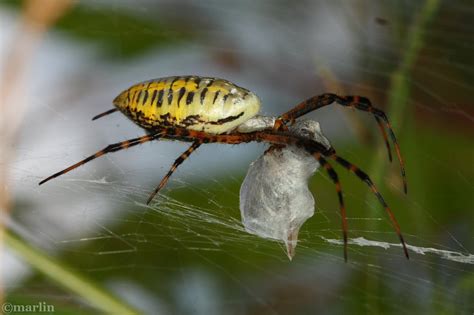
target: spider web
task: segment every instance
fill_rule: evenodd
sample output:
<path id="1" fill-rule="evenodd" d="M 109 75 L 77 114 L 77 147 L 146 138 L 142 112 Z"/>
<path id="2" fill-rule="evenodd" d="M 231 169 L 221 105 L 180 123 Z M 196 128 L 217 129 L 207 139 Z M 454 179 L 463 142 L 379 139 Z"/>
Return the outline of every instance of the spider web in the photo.
<path id="1" fill-rule="evenodd" d="M 257 91 L 264 103 L 263 113 L 276 114 L 301 100 L 301 95 L 313 95 L 330 89 L 347 94 L 370 95 L 379 105 L 386 100 L 390 74 L 402 57 L 389 35 L 395 28 L 410 25 L 422 6 L 404 2 L 396 13 L 390 11 L 391 5 L 379 6 L 367 1 L 361 12 L 344 2 L 309 2 L 289 8 L 285 2 L 246 2 L 230 7 L 207 1 L 187 5 L 201 16 L 212 17 L 206 29 L 196 29 L 209 37 L 167 50 L 156 49 L 124 65 L 101 63 L 101 53 L 82 50 L 76 42 L 63 43 L 55 34 L 47 37 L 30 70 L 34 83 L 25 101 L 30 103 L 16 148 L 16 158 L 11 167 L 12 189 L 17 205 L 8 226 L 46 252 L 57 255 L 80 272 L 97 281 L 144 312 L 170 314 L 294 314 L 347 312 L 362 313 L 428 312 L 469 313 L 474 311 L 473 201 L 474 175 L 464 164 L 472 162 L 472 142 L 461 133 L 472 133 L 472 118 L 468 106 L 474 67 L 464 55 L 472 55 L 472 28 L 452 17 L 458 14 L 472 15 L 472 6 L 457 1 L 442 5 L 443 13 L 426 32 L 427 46 L 411 79 L 413 94 L 408 103 L 413 116 L 399 122 L 400 142 L 408 165 L 409 195 L 403 196 L 396 166 L 384 168 L 378 185 L 401 223 L 411 256 L 408 262 L 384 212 L 368 188 L 341 168 L 336 168 L 341 178 L 349 220 L 349 262 L 343 263 L 341 225 L 334 185 L 322 171 L 309 183 L 316 200 L 316 214 L 301 228 L 295 258 L 289 263 L 283 244 L 248 234 L 239 219 L 239 189 L 249 164 L 265 151 L 266 145 L 252 144 L 239 146 L 203 145 L 177 171 L 166 188 L 150 206 L 145 205 L 148 196 L 186 145 L 167 141 L 151 143 L 104 157 L 38 188 L 37 183 L 41 179 L 112 143 L 144 134 L 118 113 L 92 123 L 89 118 L 109 108 L 112 95 L 135 81 L 177 73 L 189 73 L 224 77 Z M 310 116 L 321 122 L 322 128 L 339 153 L 371 175 L 372 160 L 385 157 L 381 140 L 364 142 L 364 125 L 377 126 L 366 115 L 341 111 L 335 105 Z M 9 251 L 6 284 L 11 294 L 28 294 L 30 299 L 62 304 L 70 297 L 52 287 L 30 277 L 26 265 L 21 268 L 15 254 Z M 181 16 L 171 2 L 162 2 L 171 19 Z M 123 5 L 135 15 L 154 6 L 145 2 L 134 8 Z M 111 4 L 100 1 L 89 1 L 89 10 Z M 459 148 L 458 154 L 436 148 L 435 140 L 444 147 Z M 4 12 L 6 24 L 15 22 L 14 14 Z M 351 27 L 362 32 L 362 37 L 346 30 Z M 443 69 L 451 70 L 450 75 L 439 75 Z M 441 212 L 438 203 L 450 205 Z M 456 160 L 460 169 L 452 170 Z M 443 36 L 449 45 L 440 42 Z M 314 30 L 304 36 L 304 30 Z"/>

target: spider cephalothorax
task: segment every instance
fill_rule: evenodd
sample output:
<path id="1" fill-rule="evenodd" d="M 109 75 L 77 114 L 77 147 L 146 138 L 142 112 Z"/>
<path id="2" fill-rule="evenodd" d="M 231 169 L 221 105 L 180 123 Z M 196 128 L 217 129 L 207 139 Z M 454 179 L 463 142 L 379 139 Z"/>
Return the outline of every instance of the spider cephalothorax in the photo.
<path id="1" fill-rule="evenodd" d="M 168 172 L 151 195 L 147 203 L 164 187 L 175 170 L 190 154 L 204 143 L 218 143 L 235 144 L 253 142 L 265 142 L 271 144 L 270 150 L 287 145 L 292 145 L 301 147 L 311 154 L 328 173 L 331 179 L 335 183 L 340 205 L 344 243 L 344 256 L 347 261 L 347 233 L 348 229 L 345 209 L 341 187 L 337 174 L 326 159 L 332 159 L 354 174 L 369 185 L 371 189 L 387 212 L 404 248 L 405 255 L 408 259 L 408 252 L 397 221 L 381 195 L 367 174 L 351 163 L 336 154 L 333 148 L 306 137 L 293 133 L 285 126 L 309 112 L 334 103 L 368 112 L 373 114 L 384 138 L 390 160 L 392 159 L 390 147 L 385 127 L 386 127 L 394 144 L 401 167 L 405 194 L 407 190 L 404 166 L 397 141 L 385 113 L 379 109 L 373 107 L 367 98 L 356 96 L 340 96 L 329 93 L 309 98 L 282 115 L 270 125 L 254 123 L 260 108 L 260 100 L 255 94 L 226 80 L 216 78 L 193 76 L 176 76 L 146 81 L 132 86 L 118 95 L 113 102 L 116 107 L 94 117 L 94 120 L 119 110 L 135 123 L 147 131 L 147 135 L 110 145 L 81 161 L 41 181 L 39 185 L 68 172 L 100 156 L 153 140 L 164 139 L 178 140 L 192 143 L 190 147 L 178 157 Z"/>

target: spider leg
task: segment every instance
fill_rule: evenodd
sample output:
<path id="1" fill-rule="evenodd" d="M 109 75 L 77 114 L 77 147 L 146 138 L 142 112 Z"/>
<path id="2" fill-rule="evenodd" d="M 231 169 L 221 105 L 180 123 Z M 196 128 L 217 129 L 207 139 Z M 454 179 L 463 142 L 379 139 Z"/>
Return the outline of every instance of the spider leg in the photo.
<path id="1" fill-rule="evenodd" d="M 285 147 L 285 145 L 275 144 L 271 145 L 266 151 L 265 149 L 264 155 L 268 154 L 276 150 L 279 150 Z"/>
<path id="2" fill-rule="evenodd" d="M 407 184 L 405 168 L 399 145 L 390 123 L 386 115 L 383 111 L 372 106 L 370 101 L 368 98 L 359 96 L 346 96 L 342 97 L 331 93 L 326 93 L 321 95 L 312 97 L 299 104 L 289 111 L 280 116 L 278 120 L 275 122 L 274 129 L 278 130 L 281 126 L 302 116 L 310 112 L 331 104 L 335 102 L 340 105 L 348 107 L 353 107 L 359 110 L 371 113 L 375 116 L 381 130 L 383 129 L 379 120 L 381 120 L 385 123 L 385 127 L 388 129 L 390 137 L 394 145 L 396 151 L 400 166 L 404 189 L 404 192 L 407 193 Z M 387 143 L 385 132 L 381 132 L 386 142 L 387 150 L 390 146 Z M 391 155 L 390 150 L 389 152 L 389 158 Z"/>
<path id="3" fill-rule="evenodd" d="M 184 162 L 190 155 L 193 152 L 200 146 L 201 146 L 202 142 L 200 141 L 195 141 L 190 147 L 177 158 L 172 166 L 168 172 L 163 178 L 159 184 L 149 197 L 147 201 L 147 204 L 151 204 L 150 203 L 155 196 L 167 183 L 169 179 L 174 172 L 180 164 Z"/>
<path id="4" fill-rule="evenodd" d="M 378 199 L 386 211 L 395 229 L 398 236 L 403 247 L 406 258 L 409 259 L 409 256 L 405 241 L 402 235 L 400 227 L 393 213 L 376 187 L 368 175 L 353 164 L 335 154 L 328 156 L 334 160 L 348 170 L 353 173 L 360 179 L 365 182 L 366 182 Z"/>
<path id="5" fill-rule="evenodd" d="M 382 122 L 379 117 L 375 116 L 377 123 L 384 139 L 384 140 L 387 150 L 389 161 L 391 162 L 393 161 L 391 149 L 387 134 Z"/>
<path id="6" fill-rule="evenodd" d="M 190 130 L 185 128 L 179 127 L 164 128 L 162 137 L 168 139 L 173 140 L 177 140 L 189 142 L 194 142 L 198 141 L 202 143 L 216 143 L 235 144 L 246 143 L 254 141 L 265 141 L 257 139 L 257 132 L 247 133 L 243 133 L 235 132 L 227 134 L 211 134 L 201 131 Z M 266 141 L 266 142 L 274 143 L 270 141 Z"/>
<path id="7" fill-rule="evenodd" d="M 265 155 L 270 153 L 276 150 L 277 150 L 281 149 L 285 147 L 285 145 L 277 144 L 272 144 L 264 153 Z M 289 131 L 289 129 L 286 125 L 282 125 L 278 130 L 281 131 L 285 131 L 285 132 Z"/>
<path id="8" fill-rule="evenodd" d="M 346 214 L 343 202 L 342 192 L 337 175 L 327 161 L 321 157 L 324 155 L 334 160 L 353 173 L 362 180 L 368 184 L 388 214 L 403 247 L 405 255 L 409 260 L 408 251 L 398 223 L 393 213 L 367 174 L 351 163 L 336 155 L 333 148 L 326 148 L 323 144 L 294 135 L 290 133 L 279 131 L 260 131 L 249 133 L 243 133 L 235 132 L 227 134 L 210 134 L 203 132 L 190 130 L 183 128 L 167 128 L 162 130 L 159 137 L 176 140 L 206 143 L 218 143 L 235 144 L 251 142 L 253 141 L 269 143 L 275 145 L 296 145 L 304 148 L 311 154 L 315 155 L 315 157 L 326 169 L 331 178 L 336 184 L 336 188 L 338 192 L 343 220 L 343 231 L 345 239 L 347 239 L 347 229 Z"/>
<path id="9" fill-rule="evenodd" d="M 265 130 L 245 133 L 235 132 L 236 131 L 226 134 L 211 134 L 201 131 L 190 130 L 185 128 L 162 128 L 160 138 L 190 142 L 199 141 L 203 143 L 215 143 L 236 144 L 254 142 L 252 141 L 268 143 L 276 147 L 289 145 L 293 145 L 305 148 L 311 154 L 316 152 L 320 152 L 325 156 L 329 156 L 335 153 L 334 148 L 325 146 L 324 144 L 285 131 Z"/>
<path id="10" fill-rule="evenodd" d="M 119 110 L 116 108 L 112 108 L 114 109 L 111 109 L 107 111 L 97 115 L 92 118 L 92 120 L 95 120 L 107 115 L 108 115 L 117 111 Z"/>
<path id="11" fill-rule="evenodd" d="M 129 147 L 144 143 L 150 141 L 154 140 L 160 137 L 162 133 L 158 132 L 153 134 L 127 140 L 109 145 L 103 149 L 73 165 L 59 172 L 58 172 L 39 182 L 39 186 L 50 180 L 57 177 L 69 172 L 70 171 L 95 159 L 108 153 L 114 152 L 129 148 Z"/>
<path id="12" fill-rule="evenodd" d="M 338 196 L 340 208 L 342 222 L 342 226 L 344 245 L 344 260 L 347 262 L 348 229 L 346 211 L 343 199 L 342 188 L 338 176 L 336 172 L 330 164 L 322 157 L 321 153 L 317 152 L 313 155 L 318 161 L 321 165 L 321 166 L 325 168 L 329 176 L 336 186 L 336 189 Z"/>

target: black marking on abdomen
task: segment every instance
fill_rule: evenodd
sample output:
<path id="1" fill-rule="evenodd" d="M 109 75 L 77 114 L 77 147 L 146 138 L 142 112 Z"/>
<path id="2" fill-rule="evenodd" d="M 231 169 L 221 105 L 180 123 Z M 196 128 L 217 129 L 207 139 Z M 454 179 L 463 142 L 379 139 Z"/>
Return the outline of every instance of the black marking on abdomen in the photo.
<path id="1" fill-rule="evenodd" d="M 231 116 L 221 119 L 220 119 L 216 121 L 211 121 L 205 123 L 209 124 L 216 125 L 221 125 L 225 123 L 233 121 L 241 117 L 244 113 L 245 112 L 242 112 L 235 116 Z"/>
<path id="2" fill-rule="evenodd" d="M 173 98 L 173 91 L 170 87 L 170 91 L 169 89 L 167 100 L 168 98 L 168 106 L 172 106 L 171 105 Z"/>
<path id="3" fill-rule="evenodd" d="M 214 83 L 215 79 L 211 78 L 210 77 L 209 81 L 206 86 L 208 88 L 209 87 Z"/>
<path id="4" fill-rule="evenodd" d="M 204 88 L 202 91 L 200 96 L 201 104 L 202 105 L 205 99 L 206 94 L 208 90 L 207 88 Z"/>
<path id="5" fill-rule="evenodd" d="M 170 84 L 170 88 L 172 91 L 172 88 L 175 82 L 179 80 L 181 78 L 179 77 L 175 77 Z"/>
<path id="6" fill-rule="evenodd" d="M 229 93 L 225 95 L 224 95 L 223 99 L 223 103 L 225 103 L 230 94 Z"/>
<path id="7" fill-rule="evenodd" d="M 142 105 L 146 105 L 145 104 L 148 98 L 148 90 L 144 90 L 143 93 L 144 91 L 144 96 L 142 101 Z"/>
<path id="8" fill-rule="evenodd" d="M 180 123 L 186 127 L 192 125 L 196 124 L 201 123 L 203 122 L 199 115 L 192 115 L 188 116 Z"/>
<path id="9" fill-rule="evenodd" d="M 196 89 L 200 88 L 199 87 L 200 81 L 201 83 L 201 78 L 197 77 L 195 78 L 193 79 L 195 80 L 193 80 L 196 85 Z"/>
<path id="10" fill-rule="evenodd" d="M 180 77 L 175 77 L 172 81 L 169 88 L 168 97 L 167 96 L 168 100 L 168 106 L 171 106 L 173 99 L 173 87 L 174 83 L 180 79 Z"/>
<path id="11" fill-rule="evenodd" d="M 157 95 L 157 91 L 156 88 L 153 92 L 151 102 L 152 106 L 153 106 Z"/>
<path id="12" fill-rule="evenodd" d="M 189 92 L 186 99 L 186 104 L 189 105 L 193 102 L 194 94 L 194 92 Z"/>
<path id="13" fill-rule="evenodd" d="M 215 94 L 212 104 L 214 104 L 216 101 L 220 93 L 220 91 L 217 91 Z"/>
<path id="14" fill-rule="evenodd" d="M 186 91 L 186 89 L 187 88 L 183 87 L 179 90 L 178 102 L 177 100 L 177 105 L 179 108 L 179 104 Z"/>
<path id="15" fill-rule="evenodd" d="M 161 107 L 162 105 L 164 93 L 164 91 L 165 90 L 161 89 L 158 94 L 158 98 L 157 103 L 158 107 Z"/>
<path id="16" fill-rule="evenodd" d="M 141 90 L 137 92 L 136 95 L 134 102 L 137 103 L 138 103 L 139 100 L 141 96 L 142 90 Z"/>
<path id="17" fill-rule="evenodd" d="M 167 127 L 171 127 L 176 126 L 176 118 L 172 116 L 168 113 L 167 114 L 161 115 L 159 117 L 159 125 Z"/>

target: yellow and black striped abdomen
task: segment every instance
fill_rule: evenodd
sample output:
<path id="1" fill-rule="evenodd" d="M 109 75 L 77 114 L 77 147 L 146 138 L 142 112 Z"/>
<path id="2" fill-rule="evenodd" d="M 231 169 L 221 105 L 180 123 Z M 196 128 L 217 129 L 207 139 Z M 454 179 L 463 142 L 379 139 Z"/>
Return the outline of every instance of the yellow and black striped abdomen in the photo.
<path id="1" fill-rule="evenodd" d="M 136 123 L 146 129 L 174 126 L 217 134 L 228 132 L 258 113 L 260 109 L 260 100 L 255 94 L 228 81 L 216 78 L 192 76 L 176 76 L 146 81 L 132 86 L 115 98 L 114 105 Z"/>

